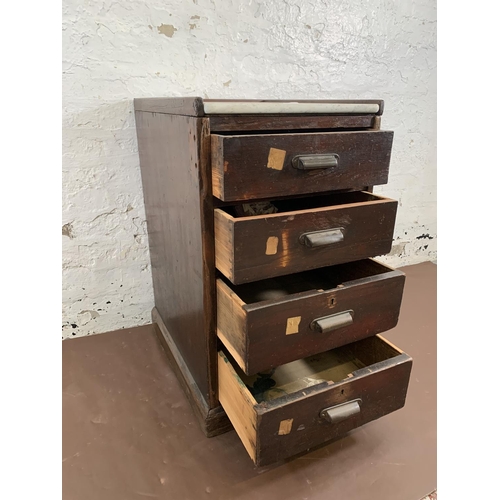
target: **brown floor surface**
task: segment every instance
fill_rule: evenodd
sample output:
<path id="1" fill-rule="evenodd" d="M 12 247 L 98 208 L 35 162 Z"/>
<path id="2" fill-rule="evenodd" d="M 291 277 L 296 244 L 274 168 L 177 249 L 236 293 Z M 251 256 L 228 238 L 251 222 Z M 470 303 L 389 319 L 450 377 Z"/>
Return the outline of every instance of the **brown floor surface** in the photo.
<path id="1" fill-rule="evenodd" d="M 284 463 L 260 469 L 255 468 L 234 431 L 209 439 L 204 436 L 151 328 L 147 326 L 63 342 L 63 500 L 116 500 L 163 498 L 175 500 L 214 499 L 266 499 L 418 500 L 436 489 L 436 266 L 431 262 L 403 268 L 407 276 L 399 325 L 384 335 L 413 357 L 414 364 L 405 408 L 357 429 L 341 439 Z"/>

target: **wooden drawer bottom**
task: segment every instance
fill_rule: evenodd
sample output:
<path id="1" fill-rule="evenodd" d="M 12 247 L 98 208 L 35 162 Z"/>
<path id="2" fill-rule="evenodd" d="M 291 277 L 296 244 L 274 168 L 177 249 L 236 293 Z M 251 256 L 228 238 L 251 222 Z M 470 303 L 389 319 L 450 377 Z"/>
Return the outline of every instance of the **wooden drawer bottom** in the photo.
<path id="1" fill-rule="evenodd" d="M 353 429 L 398 409 L 404 406 L 412 362 L 410 357 L 378 335 L 336 349 L 280 366 L 268 373 L 248 376 L 220 350 L 218 360 L 219 380 L 218 385 L 220 402 L 227 414 L 250 456 L 256 465 L 264 465 L 276 462 L 338 437 Z"/>

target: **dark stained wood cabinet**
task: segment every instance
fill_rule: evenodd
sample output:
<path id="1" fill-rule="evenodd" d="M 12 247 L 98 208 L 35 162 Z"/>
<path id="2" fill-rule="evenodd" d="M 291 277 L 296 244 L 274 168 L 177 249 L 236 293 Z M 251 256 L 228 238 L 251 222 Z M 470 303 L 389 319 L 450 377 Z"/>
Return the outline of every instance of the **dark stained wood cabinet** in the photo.
<path id="1" fill-rule="evenodd" d="M 255 464 L 265 465 L 300 453 L 404 406 L 412 359 L 379 335 L 397 324 L 404 286 L 404 274 L 372 259 L 391 250 L 397 202 L 372 193 L 372 186 L 387 183 L 393 132 L 380 130 L 383 100 L 305 101 L 204 100 L 200 98 L 147 98 L 134 101 L 141 170 L 149 239 L 155 301 L 152 318 L 169 359 L 208 438 L 234 428 Z"/>

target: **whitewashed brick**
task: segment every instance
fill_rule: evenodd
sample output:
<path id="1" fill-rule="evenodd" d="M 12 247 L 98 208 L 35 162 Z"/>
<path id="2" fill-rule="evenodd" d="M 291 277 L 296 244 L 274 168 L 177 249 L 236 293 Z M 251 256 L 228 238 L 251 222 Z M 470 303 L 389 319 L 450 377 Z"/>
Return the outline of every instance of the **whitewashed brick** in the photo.
<path id="1" fill-rule="evenodd" d="M 384 98 L 383 128 L 395 131 L 389 185 L 377 187 L 374 191 L 400 200 L 393 252 L 382 259 L 395 267 L 437 258 L 436 217 L 436 4 L 431 0 L 412 0 L 405 2 L 346 0 L 329 2 L 210 0 L 176 1 L 170 0 L 81 2 L 65 0 L 63 10 L 63 338 L 71 338 L 149 322 L 153 299 L 132 101 L 133 97 L 196 95 L 213 98 Z"/>

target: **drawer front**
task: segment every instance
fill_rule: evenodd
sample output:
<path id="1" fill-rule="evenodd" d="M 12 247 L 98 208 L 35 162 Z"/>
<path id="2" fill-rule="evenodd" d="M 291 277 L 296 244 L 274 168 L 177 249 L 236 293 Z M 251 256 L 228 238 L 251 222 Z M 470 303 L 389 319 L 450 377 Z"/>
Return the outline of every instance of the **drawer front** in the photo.
<path id="1" fill-rule="evenodd" d="M 397 201 L 375 196 L 368 193 L 358 193 L 372 199 L 369 201 L 305 210 L 238 218 L 230 216 L 224 209 L 215 209 L 215 228 L 216 266 L 234 285 L 367 258 L 386 254 L 391 250 L 397 207 Z"/>
<path id="2" fill-rule="evenodd" d="M 289 384 L 290 390 L 275 399 L 258 402 L 249 383 L 231 363 L 224 353 L 219 352 L 219 399 L 253 461 L 258 465 L 267 465 L 287 458 L 330 440 L 340 437 L 351 430 L 383 416 L 404 406 L 412 362 L 411 358 L 378 336 L 345 347 L 357 358 L 365 360 L 362 367 L 351 371 L 340 366 L 333 370 L 335 380 L 327 380 L 308 387 L 303 387 L 304 378 L 298 379 L 295 389 Z M 293 371 L 293 362 L 288 368 Z M 356 353 L 356 349 L 366 352 Z"/>
<path id="3" fill-rule="evenodd" d="M 304 291 L 279 296 L 273 299 L 251 302 L 245 299 L 249 292 L 242 293 L 247 285 L 232 287 L 221 279 L 217 280 L 217 334 L 241 368 L 247 374 L 252 374 L 362 339 L 394 328 L 398 321 L 405 279 L 405 274 L 369 260 L 318 270 L 313 273 L 335 274 L 342 272 L 347 273 L 347 279 L 329 286 L 328 280 L 316 282 L 309 277 L 310 273 L 303 273 L 285 278 L 310 281 Z M 263 298 L 270 297 L 289 285 L 281 286 L 280 279 L 257 283 L 251 284 L 261 287 Z M 350 271 L 355 279 L 348 281 Z"/>
<path id="4" fill-rule="evenodd" d="M 252 131 L 256 133 L 263 130 L 275 131 L 309 129 L 364 129 L 376 128 L 381 117 L 374 115 L 307 115 L 297 116 L 283 115 L 279 116 L 233 115 L 212 115 L 210 118 L 210 130 L 213 132 L 233 132 Z"/>
<path id="5" fill-rule="evenodd" d="M 213 194 L 220 199 L 226 201 L 256 199 L 354 188 L 361 189 L 365 186 L 379 185 L 387 183 L 393 135 L 392 131 L 358 131 L 352 132 L 299 133 L 228 136 L 212 134 L 212 166 Z"/>

